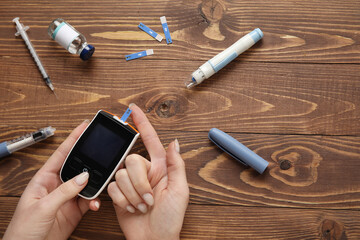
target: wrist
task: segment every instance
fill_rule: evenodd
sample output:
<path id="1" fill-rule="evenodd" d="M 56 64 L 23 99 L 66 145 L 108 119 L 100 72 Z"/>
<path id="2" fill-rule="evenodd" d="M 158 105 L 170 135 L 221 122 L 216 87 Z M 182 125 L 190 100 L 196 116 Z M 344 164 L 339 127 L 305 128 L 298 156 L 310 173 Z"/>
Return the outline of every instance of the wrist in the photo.
<path id="1" fill-rule="evenodd" d="M 163 239 L 170 240 L 180 240 L 180 234 L 172 236 L 167 236 L 166 238 L 162 237 L 155 237 L 153 236 L 148 239 L 151 240 L 165 240 Z"/>
<path id="2" fill-rule="evenodd" d="M 145 238 L 141 238 L 141 239 L 146 240 L 165 240 L 163 239 L 170 240 L 180 240 L 180 234 L 177 235 L 164 237 L 164 236 L 159 237 L 157 236 L 150 236 Z M 125 236 L 127 240 L 139 240 L 139 238 L 138 237 L 134 238 L 129 238 Z"/>
<path id="3" fill-rule="evenodd" d="M 13 230 L 8 228 L 5 232 L 4 237 L 3 235 L 3 240 L 19 239 L 27 239 L 20 233 L 18 232 L 20 231 L 11 231 Z"/>

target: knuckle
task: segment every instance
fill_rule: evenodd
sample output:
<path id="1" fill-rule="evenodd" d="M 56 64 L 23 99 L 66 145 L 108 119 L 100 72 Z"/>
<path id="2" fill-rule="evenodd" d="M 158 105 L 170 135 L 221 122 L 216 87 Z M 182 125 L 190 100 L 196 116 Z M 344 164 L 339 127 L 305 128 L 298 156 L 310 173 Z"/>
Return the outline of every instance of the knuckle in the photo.
<path id="1" fill-rule="evenodd" d="M 139 179 L 138 181 L 134 181 L 133 184 L 134 188 L 137 190 L 142 190 L 146 188 L 146 181 L 142 180 Z"/>
<path id="2" fill-rule="evenodd" d="M 126 206 L 125 202 L 121 199 L 115 199 L 114 201 L 113 199 L 113 204 L 121 208 L 124 208 L 125 210 Z"/>
<path id="3" fill-rule="evenodd" d="M 109 194 L 115 191 L 117 186 L 116 187 L 116 182 L 112 182 L 108 185 L 107 189 Z"/>
<path id="4" fill-rule="evenodd" d="M 65 195 L 69 195 L 70 192 L 71 194 L 71 188 L 70 184 L 74 184 L 72 182 L 68 182 L 66 183 L 65 183 L 59 186 L 59 190 L 61 194 Z"/>
<path id="5" fill-rule="evenodd" d="M 184 161 L 181 161 L 180 164 L 179 164 L 182 169 L 186 169 L 186 165 Z"/>
<path id="6" fill-rule="evenodd" d="M 37 203 L 35 208 L 36 210 L 36 211 L 40 213 L 44 213 L 48 212 L 48 201 L 44 201 L 44 200 L 42 201 L 38 201 L 38 205 Z"/>
<path id="7" fill-rule="evenodd" d="M 122 169 L 118 170 L 115 176 L 116 181 L 120 181 L 128 176 L 127 171 L 126 169 Z"/>
<path id="8" fill-rule="evenodd" d="M 141 137 L 144 143 L 145 142 L 149 142 L 158 141 L 158 139 L 159 139 L 157 135 L 150 134 L 148 135 L 142 135 L 142 137 Z"/>
<path id="9" fill-rule="evenodd" d="M 112 200 L 114 206 L 122 207 L 126 205 L 126 200 L 123 195 L 122 193 L 118 194 L 115 192 L 119 191 L 116 189 L 118 188 L 116 182 L 111 182 L 108 186 L 108 193 Z"/>
<path id="10" fill-rule="evenodd" d="M 185 168 L 185 161 L 181 158 L 179 158 L 177 162 L 177 166 L 180 168 Z"/>
<path id="11" fill-rule="evenodd" d="M 113 199 L 113 204 L 114 204 L 122 208 L 126 208 L 127 204 L 127 201 L 123 195 L 122 194 L 117 197 L 118 198 Z"/>
<path id="12" fill-rule="evenodd" d="M 141 160 L 142 157 L 140 155 L 136 154 L 130 154 L 132 155 L 128 155 L 125 160 L 125 165 L 128 166 L 132 166 L 138 164 Z"/>

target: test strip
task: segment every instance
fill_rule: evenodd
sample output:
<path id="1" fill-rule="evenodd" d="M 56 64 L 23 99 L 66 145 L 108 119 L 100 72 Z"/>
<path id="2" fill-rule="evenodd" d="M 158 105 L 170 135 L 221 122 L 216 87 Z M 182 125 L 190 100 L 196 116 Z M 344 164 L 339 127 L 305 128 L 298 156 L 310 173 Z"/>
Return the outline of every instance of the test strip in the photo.
<path id="1" fill-rule="evenodd" d="M 136 53 L 135 53 L 128 55 L 125 56 L 126 61 L 127 61 L 143 57 L 150 55 L 153 55 L 154 54 L 153 49 L 149 49 L 144 51 L 143 51 Z"/>
<path id="2" fill-rule="evenodd" d="M 146 24 L 140 23 L 138 26 L 139 28 L 147 33 L 154 38 L 160 42 L 162 41 L 163 37 L 145 25 Z"/>
<path id="3" fill-rule="evenodd" d="M 130 108 L 128 108 L 123 115 L 120 120 L 121 122 L 125 123 L 127 119 L 130 115 L 132 111 Z"/>
<path id="4" fill-rule="evenodd" d="M 171 44 L 172 42 L 172 41 L 169 30 L 167 23 L 166 18 L 167 17 L 163 16 L 159 18 L 161 19 L 160 20 L 162 25 L 166 40 L 167 44 Z"/>

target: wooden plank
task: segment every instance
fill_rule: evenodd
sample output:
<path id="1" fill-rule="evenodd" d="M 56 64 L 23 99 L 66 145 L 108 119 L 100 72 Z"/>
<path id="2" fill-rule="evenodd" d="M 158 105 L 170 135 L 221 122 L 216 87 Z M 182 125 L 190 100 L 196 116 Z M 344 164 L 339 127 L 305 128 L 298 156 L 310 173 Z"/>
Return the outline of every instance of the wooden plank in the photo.
<path id="1" fill-rule="evenodd" d="M 360 98 L 360 33 L 360 0 L 330 1 L 311 0 L 237 1 L 230 0 L 164 1 L 157 0 L 125 2 L 112 0 L 98 1 L 69 1 L 55 2 L 40 0 L 20 1 L 1 0 L 0 5 L 0 142 L 11 139 L 41 127 L 52 125 L 58 129 L 55 136 L 0 160 L 0 239 L 3 234 L 19 199 L 28 182 L 75 126 L 85 119 L 89 119 L 101 108 L 120 114 L 124 111 L 129 103 L 134 102 L 144 110 L 166 146 L 175 138 L 179 139 L 190 186 L 190 202 L 180 239 L 360 239 L 359 217 L 360 201 L 360 140 Z M 186 90 L 182 83 L 197 67 L 256 27 L 261 28 L 265 35 L 263 39 L 210 79 L 192 90 Z M 105 192 L 100 195 L 103 204 L 100 212 L 87 214 L 70 239 L 125 239 L 118 225 L 109 196 Z M 240 164 L 217 148 L 207 139 L 207 132 L 214 126 L 229 133 L 271 163 L 263 176 Z M 64 50 L 47 35 L 47 28 L 52 19 L 63 17 L 85 35 L 89 42 L 97 47 L 92 61 L 84 62 Z M 14 37 L 15 27 L 11 20 L 18 15 L 25 25 L 32 27 L 28 33 L 54 83 L 59 101 L 43 83 L 39 73 L 22 40 Z M 163 35 L 159 18 L 166 15 L 174 44 L 159 43 L 138 29 L 137 25 L 142 22 Z M 153 48 L 156 54 L 139 60 L 126 62 L 124 55 Z M 141 139 L 131 151 L 148 157 Z"/>
<path id="2" fill-rule="evenodd" d="M 125 63 L 118 61 L 95 58 L 92 62 L 84 63 L 75 58 L 45 58 L 44 62 L 58 94 L 59 101 L 44 84 L 32 59 L 28 58 L 0 58 L 0 74 L 3 80 L 0 84 L 0 125 L 12 128 L 20 126 L 41 126 L 50 125 L 70 129 L 86 118 L 91 118 L 101 108 L 120 114 L 124 111 L 129 103 L 134 102 L 141 107 L 157 130 L 200 131 L 207 131 L 214 126 L 229 132 L 264 133 L 299 134 L 353 135 L 360 135 L 360 67 L 352 64 L 288 64 L 241 62 L 233 62 L 220 72 L 192 90 L 185 89 L 183 82 L 196 67 L 201 65 L 201 61 L 180 61 L 142 60 Z"/>
<path id="3" fill-rule="evenodd" d="M 165 146 L 176 138 L 180 141 L 182 156 L 186 163 L 186 169 L 191 192 L 191 202 L 203 204 L 257 206 L 341 209 L 360 209 L 360 177 L 358 173 L 360 152 L 360 142 L 358 137 L 336 137 L 291 135 L 287 136 L 256 134 L 230 134 L 268 161 L 269 166 L 265 173 L 260 175 L 253 170 L 240 164 L 212 144 L 207 138 L 207 132 L 175 132 L 159 131 L 159 136 Z M 0 196 L 20 196 L 30 179 L 65 138 L 69 131 L 61 128 L 54 137 L 18 152 L 0 162 Z M 135 146 L 132 152 L 148 157 L 143 145 L 140 140 Z M 25 128 L 19 128 L 10 133 L 1 135 L 1 139 L 16 135 Z M 101 195 L 105 199 L 109 199 L 106 192 Z"/>
<path id="4" fill-rule="evenodd" d="M 29 1 L 17 1 L 16 5 L 10 0 L 0 2 L 0 56 L 24 56 L 28 55 L 22 40 L 14 38 L 15 28 L 11 21 L 16 16 L 20 16 L 25 24 L 30 26 L 29 36 L 41 57 L 46 56 L 69 58 L 69 54 L 50 38 L 47 34 L 47 27 L 54 18 L 63 17 L 85 35 L 89 42 L 97 48 L 95 55 L 99 57 L 122 59 L 127 54 L 151 48 L 155 51 L 154 59 L 199 60 L 207 60 L 233 43 L 242 36 L 257 27 L 261 28 L 265 35 L 263 41 L 239 57 L 236 61 L 305 62 L 350 63 L 360 63 L 360 36 L 359 32 L 360 22 L 360 0 L 332 1 L 327 2 L 307 0 L 299 2 L 294 0 L 288 1 L 275 0 L 270 2 L 266 0 L 255 1 L 218 1 L 214 0 L 192 1 L 162 1 L 158 0 L 144 1 L 104 1 L 100 3 L 94 0 L 84 3 L 79 1 L 66 0 L 59 2 Z M 167 18 L 174 43 L 168 47 L 164 42 L 160 44 L 137 28 L 140 21 L 163 35 L 159 19 L 164 14 Z"/>
<path id="5" fill-rule="evenodd" d="M 356 220 L 360 218 L 360 211 L 354 211 L 343 210 L 339 211 L 298 209 L 252 207 L 224 206 L 199 205 L 189 205 L 187 210 L 181 235 L 181 239 L 282 239 L 286 240 L 295 239 L 319 239 L 323 240 L 330 239 L 360 239 L 360 232 Z M 103 201 L 99 212 L 88 212 L 72 235 L 70 239 L 124 239 L 117 221 L 113 207 L 110 201 Z M 0 236 L 3 235 L 15 209 L 18 198 L 14 197 L 5 198 L 1 196 L 0 201 L 2 207 L 0 211 Z"/>

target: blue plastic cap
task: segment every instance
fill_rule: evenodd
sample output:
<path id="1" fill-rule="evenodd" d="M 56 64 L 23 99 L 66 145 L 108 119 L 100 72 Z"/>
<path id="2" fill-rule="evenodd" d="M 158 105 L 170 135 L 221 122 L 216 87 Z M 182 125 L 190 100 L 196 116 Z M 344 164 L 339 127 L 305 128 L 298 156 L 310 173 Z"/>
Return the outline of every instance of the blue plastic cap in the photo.
<path id="1" fill-rule="evenodd" d="M 258 28 L 255 29 L 251 32 L 249 33 L 252 38 L 253 39 L 255 43 L 261 39 L 262 39 L 263 35 L 264 35 L 262 31 Z"/>
<path id="2" fill-rule="evenodd" d="M 7 148 L 7 144 L 6 142 L 2 142 L 1 144 L 0 142 L 0 158 L 10 155 L 10 153 Z"/>
<path id="3" fill-rule="evenodd" d="M 208 134 L 209 139 L 217 145 L 221 149 L 227 153 L 238 161 L 255 169 L 258 173 L 262 174 L 267 167 L 269 163 L 254 152 L 238 141 L 229 135 L 222 131 L 216 128 L 212 128 Z"/>
<path id="4" fill-rule="evenodd" d="M 82 51 L 80 55 L 80 58 L 85 61 L 89 59 L 90 59 L 93 54 L 95 50 L 95 47 L 91 45 L 87 45 Z"/>

